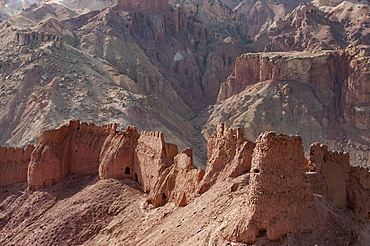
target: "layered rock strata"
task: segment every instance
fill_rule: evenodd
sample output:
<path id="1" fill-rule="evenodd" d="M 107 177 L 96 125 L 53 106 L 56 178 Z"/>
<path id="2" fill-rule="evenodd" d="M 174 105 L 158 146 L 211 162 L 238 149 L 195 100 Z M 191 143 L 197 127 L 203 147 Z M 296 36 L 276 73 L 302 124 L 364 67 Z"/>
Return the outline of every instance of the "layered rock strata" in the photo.
<path id="1" fill-rule="evenodd" d="M 369 46 L 361 47 L 349 47 L 345 50 L 313 52 L 286 52 L 250 53 L 242 55 L 237 59 L 233 72 L 222 85 L 218 97 L 219 104 L 210 110 L 210 116 L 208 122 L 203 127 L 204 136 L 208 137 L 218 123 L 223 122 L 231 126 L 243 127 L 249 138 L 259 136 L 255 133 L 271 130 L 300 135 L 304 138 L 304 147 L 307 151 L 312 142 L 325 143 L 330 149 L 349 152 L 352 165 L 368 166 L 369 154 L 369 107 L 370 103 L 368 95 L 369 63 Z"/>
<path id="2" fill-rule="evenodd" d="M 329 51 L 316 53 L 306 52 L 282 52 L 260 53 L 250 53 L 244 54 L 238 57 L 233 71 L 226 81 L 221 86 L 218 98 L 219 102 L 243 91 L 249 85 L 260 82 L 272 80 L 281 81 L 295 81 L 310 84 L 314 86 L 337 91 L 339 90 L 340 82 L 344 80 L 349 74 L 350 67 L 348 66 L 350 61 L 350 55 L 342 51 Z"/>

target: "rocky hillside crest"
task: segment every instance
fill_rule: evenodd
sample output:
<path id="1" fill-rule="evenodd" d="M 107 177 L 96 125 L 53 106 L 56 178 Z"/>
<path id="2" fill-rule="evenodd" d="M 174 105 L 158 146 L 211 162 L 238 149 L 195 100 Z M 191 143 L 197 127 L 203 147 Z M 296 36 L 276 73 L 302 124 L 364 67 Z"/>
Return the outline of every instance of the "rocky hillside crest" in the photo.
<path id="1" fill-rule="evenodd" d="M 185 207 L 194 201 L 200 202 L 211 194 L 229 187 L 228 192 L 238 194 L 229 205 L 228 215 L 218 229 L 220 240 L 238 243 L 254 243 L 262 240 L 294 243 L 298 240 L 321 242 L 324 232 L 327 240 L 339 240 L 345 245 L 363 233 L 360 225 L 350 222 L 352 233 L 346 233 L 347 227 L 342 224 L 352 220 L 350 213 L 346 215 L 342 212 L 341 218 L 334 215 L 341 211 L 349 208 L 357 219 L 364 221 L 368 219 L 370 197 L 369 186 L 370 174 L 368 169 L 357 167 L 350 167 L 349 154 L 328 150 L 327 146 L 314 143 L 310 148 L 310 156 L 307 160 L 303 154 L 302 139 L 297 136 L 290 136 L 268 132 L 261 134 L 255 143 L 245 140 L 241 129 L 227 129 L 221 124 L 208 143 L 209 158 L 206 171 L 194 167 L 192 161 L 192 149 L 186 149 L 179 154 L 176 145 L 165 143 L 163 133 L 157 132 L 144 132 L 138 133 L 136 127 L 128 127 L 123 131 L 116 131 L 116 124 L 97 126 L 72 120 L 68 126 L 42 132 L 37 145 L 29 147 L 25 150 L 1 151 L 8 160 L 14 160 L 10 166 L 24 167 L 27 162 L 28 173 L 21 173 L 25 176 L 17 179 L 20 173 L 7 168 L 9 161 L 1 166 L 1 175 L 14 176 L 14 182 L 21 182 L 27 179 L 29 190 L 43 190 L 56 185 L 71 175 L 96 175 L 102 180 L 113 178 L 136 181 L 147 195 L 146 202 L 156 207 L 171 204 Z M 12 185 L 8 182 L 1 186 Z M 316 230 L 319 223 L 321 230 Z M 328 218 L 332 223 L 322 218 Z M 334 230 L 338 233 L 328 233 Z"/>

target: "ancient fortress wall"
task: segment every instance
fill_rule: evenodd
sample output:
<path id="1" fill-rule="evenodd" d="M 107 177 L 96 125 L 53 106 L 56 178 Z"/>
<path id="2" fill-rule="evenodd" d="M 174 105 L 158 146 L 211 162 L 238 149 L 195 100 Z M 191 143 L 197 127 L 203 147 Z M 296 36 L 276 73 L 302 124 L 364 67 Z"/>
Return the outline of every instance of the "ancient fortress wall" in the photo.
<path id="1" fill-rule="evenodd" d="M 21 148 L 5 147 L 0 147 L 0 188 L 14 183 L 21 182 L 27 182 L 27 175 L 28 165 L 30 161 L 31 154 L 35 147 L 32 145 L 28 145 L 25 149 Z"/>
<path id="2" fill-rule="evenodd" d="M 143 131 L 139 134 L 135 127 L 128 127 L 123 131 L 117 131 L 115 124 L 100 126 L 72 121 L 68 125 L 55 130 L 43 131 L 36 146 L 29 145 L 26 149 L 0 147 L 0 186 L 2 187 L 18 182 L 27 182 L 30 190 L 38 190 L 57 183 L 70 174 L 96 174 L 101 179 L 115 178 L 136 180 L 148 195 L 147 201 L 157 207 L 171 201 L 177 206 L 185 206 L 196 197 L 218 185 L 242 177 L 247 186 L 245 195 L 248 205 L 240 210 L 246 216 L 243 220 L 248 226 L 240 228 L 240 224 L 232 223 L 222 231 L 229 240 L 253 242 L 263 234 L 270 240 L 279 240 L 300 223 L 297 219 L 317 207 L 317 197 L 321 197 L 339 209 L 352 209 L 361 219 L 367 219 L 370 209 L 370 174 L 368 169 L 350 166 L 348 153 L 329 151 L 326 146 L 315 143 L 311 145 L 309 159 L 304 158 L 302 140 L 299 136 L 289 136 L 272 132 L 262 133 L 255 143 L 245 139 L 242 130 L 237 128 L 228 129 L 221 123 L 209 141 L 207 170 L 193 167 L 193 153 L 189 147 L 178 154 L 178 146 L 164 142 L 164 133 Z M 274 219 L 274 226 L 266 222 Z"/>

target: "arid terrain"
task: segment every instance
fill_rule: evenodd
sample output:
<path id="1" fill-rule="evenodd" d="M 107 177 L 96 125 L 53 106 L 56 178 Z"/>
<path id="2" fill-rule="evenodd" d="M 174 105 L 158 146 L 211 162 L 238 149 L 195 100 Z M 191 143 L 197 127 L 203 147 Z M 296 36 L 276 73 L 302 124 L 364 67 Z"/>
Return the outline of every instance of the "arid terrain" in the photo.
<path id="1" fill-rule="evenodd" d="M 370 245 L 370 240 L 370 19 L 369 1 L 222 0 L 126 0 L 110 1 L 82 0 L 71 1 L 9 0 L 0 2 L 0 146 L 0 193 L 0 245 L 331 245 Z"/>

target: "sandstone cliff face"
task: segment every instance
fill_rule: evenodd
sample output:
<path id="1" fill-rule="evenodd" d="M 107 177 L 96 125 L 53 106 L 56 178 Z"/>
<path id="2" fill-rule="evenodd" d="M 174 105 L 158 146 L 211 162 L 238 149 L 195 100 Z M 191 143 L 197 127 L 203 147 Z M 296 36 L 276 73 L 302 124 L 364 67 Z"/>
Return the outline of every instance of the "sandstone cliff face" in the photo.
<path id="1" fill-rule="evenodd" d="M 332 149 L 351 153 L 350 157 L 353 165 L 367 165 L 368 156 L 369 134 L 367 130 L 369 122 L 368 111 L 367 83 L 368 71 L 367 65 L 368 53 L 366 46 L 359 48 L 350 48 L 340 51 L 312 52 L 295 52 L 251 53 L 242 55 L 237 59 L 233 73 L 229 77 L 221 86 L 218 98 L 219 104 L 210 109 L 207 123 L 202 127 L 206 139 L 220 121 L 234 127 L 243 127 L 249 139 L 255 138 L 258 132 L 269 130 L 275 130 L 291 134 L 298 134 L 304 137 L 304 148 L 308 151 L 310 143 L 320 141 L 326 144 Z"/>
<path id="2" fill-rule="evenodd" d="M 24 182 L 27 180 L 27 176 L 28 164 L 31 158 L 31 154 L 35 147 L 32 145 L 28 145 L 25 149 L 21 148 L 5 147 L 0 147 L 0 188 L 14 183 L 20 182 Z"/>
<path id="3" fill-rule="evenodd" d="M 370 76 L 370 66 L 368 62 L 370 58 L 370 47 L 367 46 L 355 48 L 353 47 L 347 49 L 349 53 L 355 56 L 355 59 L 352 59 L 350 66 L 352 73 L 348 77 L 342 89 L 342 93 L 343 95 L 341 105 L 342 103 L 344 121 L 357 128 L 362 130 L 366 130 L 370 129 L 370 123 L 369 119 L 370 105 L 368 93 L 369 89 L 369 83 L 368 83 Z"/>
<path id="4" fill-rule="evenodd" d="M 313 53 L 307 52 L 303 53 L 299 52 L 284 53 L 252 53 L 241 55 L 237 60 L 234 70 L 225 83 L 222 83 L 218 98 L 219 101 L 223 100 L 244 90 L 248 85 L 269 80 L 288 81 L 295 81 L 310 84 L 316 88 L 330 89 L 335 92 L 338 92 L 340 84 L 349 75 L 349 55 L 341 51 L 336 52 L 323 52 Z"/>

